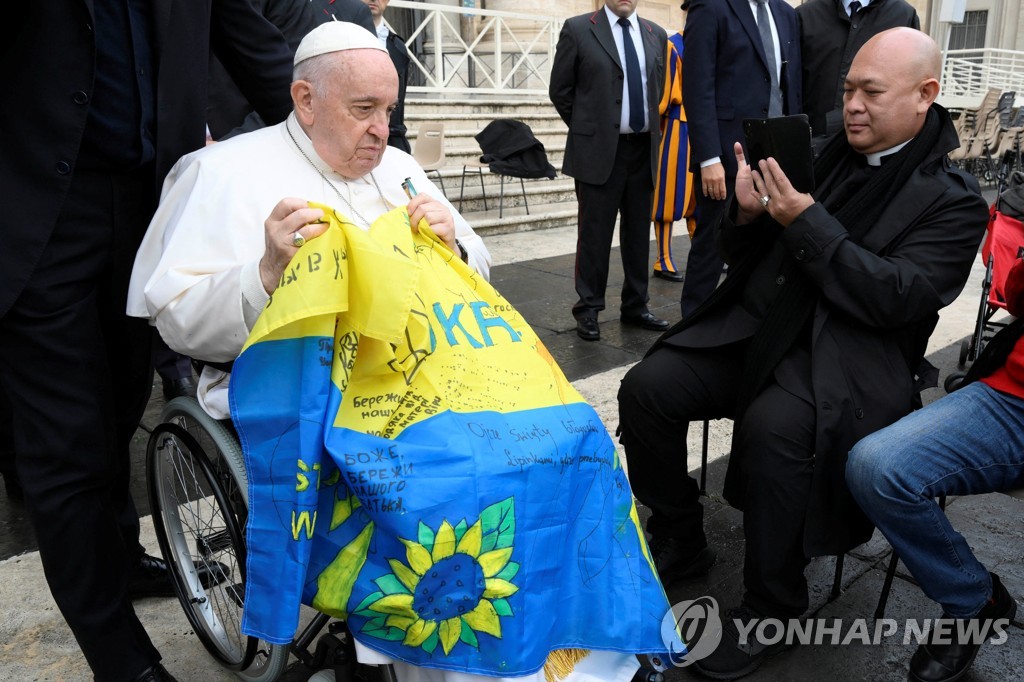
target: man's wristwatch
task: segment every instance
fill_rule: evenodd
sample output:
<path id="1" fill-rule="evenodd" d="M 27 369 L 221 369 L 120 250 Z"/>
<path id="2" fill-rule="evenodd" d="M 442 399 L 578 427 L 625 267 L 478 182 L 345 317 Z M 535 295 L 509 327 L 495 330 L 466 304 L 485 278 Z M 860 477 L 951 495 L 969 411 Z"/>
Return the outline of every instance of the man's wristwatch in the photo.
<path id="1" fill-rule="evenodd" d="M 455 243 L 458 249 L 462 261 L 468 264 L 469 257 L 469 253 L 461 242 L 457 239 L 455 239 Z"/>

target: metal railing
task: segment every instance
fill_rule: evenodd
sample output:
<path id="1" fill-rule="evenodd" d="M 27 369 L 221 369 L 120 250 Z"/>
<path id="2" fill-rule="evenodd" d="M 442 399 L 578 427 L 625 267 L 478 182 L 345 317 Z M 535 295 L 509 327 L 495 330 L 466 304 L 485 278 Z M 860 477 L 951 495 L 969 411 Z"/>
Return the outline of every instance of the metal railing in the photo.
<path id="1" fill-rule="evenodd" d="M 400 17 L 392 13 L 394 9 L 406 11 L 399 32 L 405 40 L 411 56 L 409 93 L 434 94 L 547 95 L 551 64 L 563 19 L 552 16 L 516 13 L 405 0 L 393 0 L 388 7 L 388 19 L 397 21 Z"/>
<path id="2" fill-rule="evenodd" d="M 1024 51 L 1018 51 L 986 48 L 974 50 L 949 50 L 943 53 L 943 63 L 940 100 L 944 104 L 951 107 L 966 107 L 975 106 L 990 88 L 997 88 L 1002 92 L 1013 91 L 1024 97 Z"/>

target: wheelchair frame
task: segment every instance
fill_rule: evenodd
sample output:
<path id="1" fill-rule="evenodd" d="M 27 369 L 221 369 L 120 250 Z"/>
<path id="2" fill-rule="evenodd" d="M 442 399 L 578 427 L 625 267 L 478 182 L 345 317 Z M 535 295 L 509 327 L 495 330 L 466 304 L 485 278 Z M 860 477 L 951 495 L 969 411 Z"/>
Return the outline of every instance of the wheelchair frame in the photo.
<path id="1" fill-rule="evenodd" d="M 285 672 L 291 652 L 311 670 L 333 670 L 335 680 L 350 679 L 356 660 L 353 641 L 343 622 L 319 613 L 300 631 L 291 645 L 276 645 L 240 632 L 245 590 L 245 527 L 248 511 L 248 480 L 241 448 L 231 428 L 207 415 L 194 398 L 178 397 L 168 403 L 163 410 L 160 424 L 152 431 L 147 450 L 147 479 L 158 543 L 172 574 L 175 591 L 193 630 L 220 666 L 251 682 L 274 682 Z M 196 566 L 205 566 L 224 575 L 222 583 L 204 588 L 198 577 Z M 378 666 L 383 682 L 397 682 L 392 665 Z"/>

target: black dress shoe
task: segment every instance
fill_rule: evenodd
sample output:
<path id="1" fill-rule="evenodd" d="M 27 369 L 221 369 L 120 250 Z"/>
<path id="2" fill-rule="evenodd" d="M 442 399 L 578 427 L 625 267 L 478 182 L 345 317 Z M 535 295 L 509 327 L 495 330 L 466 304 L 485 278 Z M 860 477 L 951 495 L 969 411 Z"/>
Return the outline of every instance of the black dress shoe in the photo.
<path id="1" fill-rule="evenodd" d="M 191 377 L 184 377 L 163 382 L 163 394 L 166 400 L 171 400 L 176 397 L 188 396 L 192 397 L 196 397 L 197 385 Z"/>
<path id="2" fill-rule="evenodd" d="M 623 315 L 621 318 L 622 323 L 627 325 L 636 326 L 646 329 L 656 331 L 664 331 L 668 329 L 670 325 L 668 321 L 657 317 L 647 310 L 643 312 L 635 315 Z"/>
<path id="3" fill-rule="evenodd" d="M 581 339 L 588 341 L 595 341 L 600 339 L 600 332 L 597 319 L 592 317 L 582 317 L 577 320 L 576 332 Z"/>
<path id="4" fill-rule="evenodd" d="M 766 660 L 786 648 L 786 638 L 778 636 L 777 627 L 785 627 L 782 621 L 777 621 L 767 627 L 755 626 L 756 622 L 762 620 L 762 616 L 752 609 L 742 606 L 726 611 L 722 619 L 722 626 L 721 640 L 717 648 L 709 656 L 694 662 L 693 667 L 697 672 L 714 679 L 730 680 L 739 678 L 753 672 Z M 773 644 L 762 643 L 756 633 L 761 632 L 769 640 L 779 640 Z M 746 636 L 740 637 L 737 621 L 742 621 Z"/>
<path id="5" fill-rule="evenodd" d="M 928 641 L 921 643 L 911 660 L 908 678 L 912 682 L 948 682 L 959 679 L 968 671 L 982 644 L 985 640 L 1006 630 L 1016 613 L 1017 605 L 995 574 L 991 574 L 993 593 L 988 602 L 973 619 L 953 619 L 944 615 L 943 619 L 951 621 L 952 627 L 940 629 L 940 635 L 935 635 L 937 629 L 933 628 Z M 941 641 L 932 641 L 933 636 L 942 637 Z M 959 633 L 973 633 L 964 637 Z"/>
<path id="6" fill-rule="evenodd" d="M 683 274 L 679 272 L 673 272 L 662 270 L 653 270 L 653 276 L 665 280 L 672 282 L 682 282 L 684 278 Z"/>
<path id="7" fill-rule="evenodd" d="M 649 543 L 655 567 L 664 587 L 669 587 L 673 582 L 702 576 L 707 574 L 717 558 L 714 552 L 705 546 L 695 551 L 692 546 L 684 546 L 683 542 L 676 538 L 668 538 L 663 540 L 653 539 Z"/>
<path id="8" fill-rule="evenodd" d="M 163 559 L 144 554 L 131 573 L 128 591 L 129 598 L 134 599 L 150 597 L 175 597 L 173 582 L 168 565 Z M 195 566 L 200 582 L 205 589 L 223 582 L 230 574 L 228 567 L 219 562 L 201 563 L 197 562 Z"/>
<path id="9" fill-rule="evenodd" d="M 156 664 L 142 673 L 139 677 L 135 678 L 135 682 L 178 682 L 161 664 Z"/>

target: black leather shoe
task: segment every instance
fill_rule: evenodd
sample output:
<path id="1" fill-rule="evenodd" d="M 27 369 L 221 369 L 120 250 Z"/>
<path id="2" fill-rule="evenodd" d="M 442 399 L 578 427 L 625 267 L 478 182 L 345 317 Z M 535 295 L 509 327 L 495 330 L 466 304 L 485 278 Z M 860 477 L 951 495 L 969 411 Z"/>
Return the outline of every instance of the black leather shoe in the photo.
<path id="1" fill-rule="evenodd" d="M 755 671 L 764 661 L 786 648 L 786 637 L 779 638 L 776 627 L 785 627 L 782 621 L 776 621 L 773 626 L 763 627 L 753 625 L 763 617 L 752 609 L 743 606 L 726 611 L 722 619 L 722 635 L 720 643 L 713 653 L 702 659 L 694 662 L 693 667 L 697 672 L 714 679 L 730 680 L 739 678 Z M 774 644 L 766 644 L 759 642 L 756 634 L 758 630 L 771 640 L 780 640 Z M 741 637 L 736 623 L 737 619 L 744 623 L 745 637 Z"/>
<path id="2" fill-rule="evenodd" d="M 934 627 L 928 641 L 921 644 L 911 659 L 908 679 L 912 682 L 948 682 L 961 678 L 969 669 L 983 642 L 989 638 L 1006 630 L 1016 613 L 1016 603 L 995 574 L 991 574 L 993 593 L 988 602 L 974 619 L 953 619 L 944 615 L 943 619 L 951 621 L 952 627 L 940 629 L 938 636 Z M 974 632 L 974 636 L 966 636 L 962 642 L 958 634 Z"/>
<path id="3" fill-rule="evenodd" d="M 582 317 L 577 320 L 577 325 L 576 332 L 581 339 L 588 341 L 595 341 L 600 339 L 600 332 L 597 319 L 592 317 Z"/>
<path id="4" fill-rule="evenodd" d="M 186 396 L 195 397 L 197 389 L 196 382 L 190 377 L 182 378 L 163 382 L 163 394 L 166 400 L 170 400 L 176 397 Z"/>
<path id="5" fill-rule="evenodd" d="M 144 554 L 131 573 L 128 591 L 129 598 L 134 599 L 150 597 L 174 597 L 175 593 L 169 567 L 163 559 Z M 196 569 L 201 583 L 204 588 L 208 588 L 223 582 L 230 573 L 228 567 L 218 562 L 212 562 L 208 564 L 196 563 Z"/>
<path id="6" fill-rule="evenodd" d="M 677 581 L 699 577 L 707 574 L 716 561 L 716 555 L 706 546 L 694 552 L 693 547 L 686 547 L 678 538 L 668 538 L 663 540 L 651 539 L 650 546 L 653 562 L 664 587 L 668 586 Z"/>
<path id="7" fill-rule="evenodd" d="M 156 664 L 142 673 L 139 677 L 135 678 L 135 682 L 177 682 L 176 678 L 169 674 L 165 668 L 161 664 Z"/>
<path id="8" fill-rule="evenodd" d="M 672 282 L 682 282 L 684 278 L 683 274 L 679 272 L 673 272 L 661 270 L 653 270 L 653 276 L 665 280 Z"/>
<path id="9" fill-rule="evenodd" d="M 668 321 L 657 317 L 647 310 L 637 315 L 623 315 L 621 318 L 622 323 L 633 326 L 637 326 L 648 330 L 657 331 L 664 331 L 668 329 L 670 325 Z"/>

